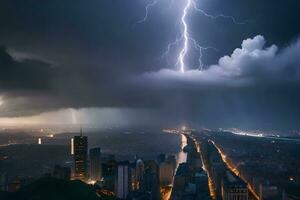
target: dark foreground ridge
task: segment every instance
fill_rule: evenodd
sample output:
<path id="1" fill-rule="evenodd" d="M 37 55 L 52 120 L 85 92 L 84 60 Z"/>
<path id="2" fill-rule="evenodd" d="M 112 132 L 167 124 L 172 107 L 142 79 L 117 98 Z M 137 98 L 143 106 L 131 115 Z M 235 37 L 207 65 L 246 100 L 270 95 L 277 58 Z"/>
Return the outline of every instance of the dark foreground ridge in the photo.
<path id="1" fill-rule="evenodd" d="M 25 187 L 14 193 L 0 192 L 0 199 L 3 200 L 112 200 L 117 199 L 113 197 L 98 196 L 93 188 L 86 184 L 80 181 L 71 181 L 59 179 L 51 178 L 42 178 Z"/>

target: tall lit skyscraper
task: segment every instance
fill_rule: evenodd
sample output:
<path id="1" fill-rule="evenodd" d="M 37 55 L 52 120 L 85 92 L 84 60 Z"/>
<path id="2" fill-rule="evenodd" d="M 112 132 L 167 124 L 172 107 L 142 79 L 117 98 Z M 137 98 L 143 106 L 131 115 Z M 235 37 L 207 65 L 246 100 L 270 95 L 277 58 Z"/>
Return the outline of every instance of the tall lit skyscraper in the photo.
<path id="1" fill-rule="evenodd" d="M 100 181 L 101 179 L 101 149 L 99 148 L 92 148 L 94 149 L 90 149 L 89 153 L 90 157 L 90 178 L 94 181 Z"/>
<path id="2" fill-rule="evenodd" d="M 82 130 L 81 128 L 81 132 L 80 136 L 75 136 L 74 139 L 74 178 L 79 180 L 84 181 L 87 179 L 87 154 L 88 144 L 88 140 L 87 136 L 83 136 Z"/>
<path id="3" fill-rule="evenodd" d="M 131 186 L 130 163 L 128 162 L 121 162 L 118 164 L 117 177 L 117 186 L 116 191 L 117 197 L 121 198 L 122 199 L 126 199 L 129 192 L 131 188 Z"/>
<path id="4" fill-rule="evenodd" d="M 71 143 L 70 148 L 71 152 L 70 150 L 72 156 L 73 154 L 74 156 L 74 138 L 71 138 Z"/>

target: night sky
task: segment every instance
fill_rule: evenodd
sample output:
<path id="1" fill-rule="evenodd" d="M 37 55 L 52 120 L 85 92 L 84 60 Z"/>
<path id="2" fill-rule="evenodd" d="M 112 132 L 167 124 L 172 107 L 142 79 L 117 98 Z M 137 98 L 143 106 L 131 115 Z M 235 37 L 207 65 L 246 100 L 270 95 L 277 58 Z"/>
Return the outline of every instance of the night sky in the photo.
<path id="1" fill-rule="evenodd" d="M 223 127 L 237 127 L 251 129 L 300 129 L 300 1 L 293 0 L 197 0 L 197 7 L 214 16 L 220 15 L 233 16 L 236 21 L 225 17 L 212 18 L 193 10 L 188 11 L 187 19 L 190 36 L 204 47 L 215 47 L 203 51 L 202 59 L 204 66 L 202 71 L 198 70 L 198 56 L 192 49 L 185 60 L 187 72 L 181 73 L 176 61 L 181 45 L 174 46 L 167 56 L 162 56 L 170 43 L 177 39 L 182 30 L 181 18 L 183 7 L 187 0 L 159 0 L 149 9 L 148 18 L 144 23 L 136 23 L 145 17 L 145 7 L 153 0 L 0 0 L 0 119 L 10 120 L 45 117 L 49 123 L 59 119 L 68 122 L 107 124 L 173 126 L 185 123 L 191 126 L 202 126 L 214 128 Z M 70 109 L 77 113 L 79 119 L 74 120 L 70 114 Z"/>

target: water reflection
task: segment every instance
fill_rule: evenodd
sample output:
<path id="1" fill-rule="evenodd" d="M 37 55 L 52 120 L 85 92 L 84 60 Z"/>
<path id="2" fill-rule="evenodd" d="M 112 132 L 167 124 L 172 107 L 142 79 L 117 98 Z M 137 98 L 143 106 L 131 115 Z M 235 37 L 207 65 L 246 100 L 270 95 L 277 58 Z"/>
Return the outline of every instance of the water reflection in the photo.
<path id="1" fill-rule="evenodd" d="M 185 137 L 182 133 L 181 136 L 181 151 L 178 153 L 177 158 L 177 166 L 181 163 L 182 163 L 186 162 L 187 158 L 187 154 L 183 151 L 183 149 L 187 144 L 187 140 L 186 135 Z"/>

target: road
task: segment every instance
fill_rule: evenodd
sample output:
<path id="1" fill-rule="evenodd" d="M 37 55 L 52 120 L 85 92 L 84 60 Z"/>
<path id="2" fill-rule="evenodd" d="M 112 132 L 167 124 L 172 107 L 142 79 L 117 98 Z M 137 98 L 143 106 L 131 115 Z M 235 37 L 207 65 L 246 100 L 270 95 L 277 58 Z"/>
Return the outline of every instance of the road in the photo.
<path id="1" fill-rule="evenodd" d="M 199 141 L 197 141 L 196 137 L 192 135 L 188 135 L 186 136 L 191 138 L 189 139 L 192 139 L 194 143 L 197 148 L 197 150 L 201 158 L 202 163 L 203 165 L 202 167 L 203 169 L 206 173 L 208 177 L 208 186 L 211 198 L 213 199 L 211 200 L 216 200 L 217 195 L 216 194 L 216 190 L 212 180 L 211 175 L 209 172 L 208 167 L 208 163 L 204 158 L 203 154 L 201 150 L 201 145 Z"/>
<path id="2" fill-rule="evenodd" d="M 245 182 L 247 183 L 248 187 L 248 189 L 253 197 L 257 200 L 259 200 L 259 198 L 258 194 L 256 194 L 253 188 L 242 175 L 238 170 L 230 161 L 222 149 L 222 148 L 219 147 L 214 141 L 210 140 L 209 140 L 216 148 L 220 154 L 222 158 L 223 161 L 232 172 L 239 177 Z"/>

